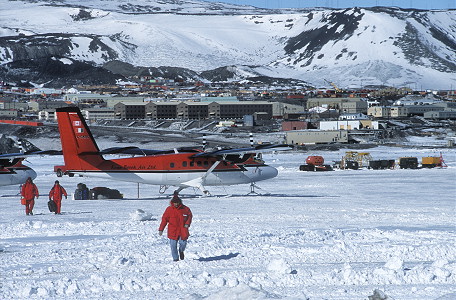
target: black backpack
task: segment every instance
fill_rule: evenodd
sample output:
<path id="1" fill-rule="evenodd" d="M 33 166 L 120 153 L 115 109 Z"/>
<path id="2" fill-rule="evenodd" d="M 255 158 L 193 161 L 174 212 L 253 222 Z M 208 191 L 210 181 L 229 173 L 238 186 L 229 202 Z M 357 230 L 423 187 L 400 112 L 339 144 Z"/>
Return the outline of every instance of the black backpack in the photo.
<path id="1" fill-rule="evenodd" d="M 56 212 L 57 208 L 56 204 L 53 200 L 49 200 L 51 201 L 48 201 L 48 207 L 50 212 Z"/>

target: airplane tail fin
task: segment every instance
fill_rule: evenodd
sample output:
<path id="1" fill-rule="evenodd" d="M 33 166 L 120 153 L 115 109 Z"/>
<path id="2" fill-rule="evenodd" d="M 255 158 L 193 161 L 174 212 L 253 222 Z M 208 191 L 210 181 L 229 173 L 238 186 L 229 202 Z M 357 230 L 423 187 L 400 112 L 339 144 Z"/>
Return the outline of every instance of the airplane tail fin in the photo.
<path id="1" fill-rule="evenodd" d="M 81 170 L 92 169 L 104 161 L 103 158 L 87 124 L 80 111 L 77 107 L 56 108 L 57 119 L 65 165 L 66 169 L 71 170 Z"/>

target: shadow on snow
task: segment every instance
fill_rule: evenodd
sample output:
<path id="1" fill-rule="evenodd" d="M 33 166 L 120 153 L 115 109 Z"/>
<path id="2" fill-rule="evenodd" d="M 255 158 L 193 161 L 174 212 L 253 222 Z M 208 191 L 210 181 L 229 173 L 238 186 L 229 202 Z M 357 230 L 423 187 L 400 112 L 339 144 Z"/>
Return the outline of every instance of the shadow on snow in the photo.
<path id="1" fill-rule="evenodd" d="M 227 255 L 223 255 L 211 257 L 201 257 L 196 260 L 206 262 L 210 261 L 213 261 L 226 260 L 237 257 L 240 253 L 231 253 Z"/>

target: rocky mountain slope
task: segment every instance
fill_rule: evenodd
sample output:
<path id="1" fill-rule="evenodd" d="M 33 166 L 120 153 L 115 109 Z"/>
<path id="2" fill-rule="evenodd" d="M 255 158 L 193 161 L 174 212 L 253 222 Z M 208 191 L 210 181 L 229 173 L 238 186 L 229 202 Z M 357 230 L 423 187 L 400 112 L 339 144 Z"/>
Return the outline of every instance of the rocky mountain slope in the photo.
<path id="1" fill-rule="evenodd" d="M 370 8 L 286 10 L 271 10 L 193 0 L 182 1 L 168 0 L 139 0 L 131 3 L 119 0 L 95 1 L 8 0 L 2 3 L 3 8 L 0 12 L 0 79 L 16 81 L 22 78 L 37 83 L 52 85 L 106 82 L 111 83 L 134 72 L 157 74 L 171 72 L 175 78 L 209 81 L 218 80 L 240 80 L 253 77 L 294 78 L 317 86 L 325 85 L 325 78 L 342 87 L 356 87 L 372 84 L 380 84 L 418 88 L 451 89 L 456 83 L 456 10 L 430 11 L 380 7 Z M 91 68 L 95 68 L 95 76 L 88 75 Z"/>

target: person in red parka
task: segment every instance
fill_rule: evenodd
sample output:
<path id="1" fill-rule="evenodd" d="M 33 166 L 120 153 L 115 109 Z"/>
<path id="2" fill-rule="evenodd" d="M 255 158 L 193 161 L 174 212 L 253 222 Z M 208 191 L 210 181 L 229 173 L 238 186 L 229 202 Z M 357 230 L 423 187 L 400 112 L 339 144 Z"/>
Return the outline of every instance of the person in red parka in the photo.
<path id="1" fill-rule="evenodd" d="M 54 185 L 50 191 L 49 194 L 49 200 L 53 200 L 54 201 L 56 205 L 56 209 L 55 214 L 61 214 L 61 203 L 62 197 L 64 194 L 66 200 L 67 198 L 67 193 L 65 189 L 60 185 L 58 180 L 56 180 Z"/>
<path id="2" fill-rule="evenodd" d="M 189 232 L 188 228 L 190 227 L 192 220 L 192 214 L 191 210 L 187 206 L 183 205 L 181 200 L 177 194 L 175 193 L 171 201 L 170 202 L 170 206 L 167 207 L 162 217 L 162 220 L 158 230 L 159 230 L 159 235 L 162 235 L 165 228 L 168 224 L 168 237 L 170 242 L 171 252 L 174 261 L 183 260 L 184 258 L 184 251 L 187 244 L 187 240 L 189 236 Z"/>
<path id="3" fill-rule="evenodd" d="M 28 178 L 21 188 L 21 195 L 25 202 L 26 203 L 22 203 L 25 205 L 25 209 L 26 215 L 33 215 L 33 210 L 35 202 L 35 197 L 38 198 L 39 196 L 39 192 L 37 187 L 33 182 L 32 178 L 28 176 Z"/>

